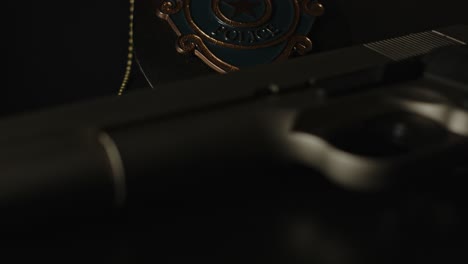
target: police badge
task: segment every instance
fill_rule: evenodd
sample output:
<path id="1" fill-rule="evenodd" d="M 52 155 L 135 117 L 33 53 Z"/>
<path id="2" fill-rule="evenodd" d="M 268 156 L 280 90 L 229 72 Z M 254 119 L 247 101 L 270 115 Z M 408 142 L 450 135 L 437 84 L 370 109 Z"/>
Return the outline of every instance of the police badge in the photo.
<path id="1" fill-rule="evenodd" d="M 311 51 L 313 42 L 307 37 L 317 17 L 323 14 L 325 8 L 316 0 L 175 0 L 164 0 L 157 11 L 159 17 L 167 21 L 178 37 L 176 47 L 178 52 L 184 54 L 194 54 L 215 70 L 222 73 L 234 71 L 245 67 L 285 60 L 294 54 L 303 55 Z"/>

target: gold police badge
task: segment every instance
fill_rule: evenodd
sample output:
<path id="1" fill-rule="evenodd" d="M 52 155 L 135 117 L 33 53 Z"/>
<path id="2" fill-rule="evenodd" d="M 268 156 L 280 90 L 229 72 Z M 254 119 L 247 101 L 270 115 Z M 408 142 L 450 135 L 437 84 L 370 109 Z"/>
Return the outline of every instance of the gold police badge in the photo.
<path id="1" fill-rule="evenodd" d="M 216 71 L 224 73 L 255 65 L 285 60 L 294 54 L 301 55 L 306 54 L 312 50 L 312 42 L 308 36 L 317 17 L 324 13 L 324 7 L 316 0 L 166 0 L 161 3 L 157 12 L 158 16 L 166 21 L 178 36 L 176 48 L 179 53 L 188 54 L 194 54 Z"/>

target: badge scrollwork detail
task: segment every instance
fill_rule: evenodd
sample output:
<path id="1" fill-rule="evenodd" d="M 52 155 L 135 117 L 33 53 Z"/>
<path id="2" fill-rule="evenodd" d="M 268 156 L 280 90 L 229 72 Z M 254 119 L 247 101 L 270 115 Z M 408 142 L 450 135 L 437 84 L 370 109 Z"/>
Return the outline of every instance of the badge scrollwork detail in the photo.
<path id="1" fill-rule="evenodd" d="M 294 55 L 304 55 L 312 50 L 312 42 L 308 36 L 316 19 L 324 13 L 324 7 L 316 0 L 183 0 L 163 0 L 157 11 L 158 16 L 167 22 L 178 36 L 176 48 L 179 53 L 188 54 L 194 54 L 215 70 L 222 73 L 234 71 L 251 66 L 285 60 Z"/>

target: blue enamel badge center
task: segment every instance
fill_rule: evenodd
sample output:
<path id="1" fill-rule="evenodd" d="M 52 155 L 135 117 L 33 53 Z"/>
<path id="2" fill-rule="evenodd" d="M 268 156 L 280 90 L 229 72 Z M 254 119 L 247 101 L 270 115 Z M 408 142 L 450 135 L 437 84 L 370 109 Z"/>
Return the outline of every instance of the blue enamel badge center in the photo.
<path id="1" fill-rule="evenodd" d="M 161 5 L 158 14 L 162 19 L 166 20 L 178 36 L 177 45 L 177 51 L 181 53 L 193 53 L 214 69 L 220 72 L 228 72 L 255 65 L 264 64 L 287 59 L 294 53 L 302 56 L 312 50 L 312 41 L 307 37 L 316 18 L 323 14 L 323 6 L 316 0 L 164 0 Z"/>

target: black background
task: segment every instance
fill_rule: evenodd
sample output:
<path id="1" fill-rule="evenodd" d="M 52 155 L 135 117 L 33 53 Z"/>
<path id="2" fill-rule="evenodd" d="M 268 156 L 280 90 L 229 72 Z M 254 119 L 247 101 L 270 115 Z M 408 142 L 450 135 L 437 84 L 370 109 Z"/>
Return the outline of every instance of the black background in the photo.
<path id="1" fill-rule="evenodd" d="M 7 53 L 7 82 L 2 85 L 3 115 L 11 113 L 100 96 L 115 94 L 119 87 L 123 75 L 126 59 L 128 24 L 128 4 L 127 0 L 73 1 L 35 1 L 29 0 L 15 1 L 9 0 L 4 10 L 5 28 L 3 41 L 8 47 L 3 51 Z M 318 23 L 312 33 L 318 51 L 337 48 L 353 44 L 367 42 L 407 33 L 451 25 L 468 23 L 467 2 L 459 0 L 436 1 L 432 0 L 419 0 L 407 1 L 403 0 L 381 1 L 366 0 L 358 1 L 336 0 L 321 0 L 327 8 L 327 13 Z M 160 39 L 160 41 L 173 43 L 174 39 Z M 166 53 L 175 54 L 175 50 L 170 50 Z M 153 0 L 137 0 L 138 3 Z"/>
<path id="2" fill-rule="evenodd" d="M 270 251 L 276 251 L 276 262 L 280 264 L 282 252 L 269 244 L 286 240 L 282 237 L 272 237 L 271 229 L 280 234 L 289 232 L 291 228 L 299 228 L 299 232 L 311 234 L 312 240 L 303 243 L 316 245 L 317 256 L 326 259 L 320 263 L 343 263 L 342 259 L 347 259 L 349 263 L 360 263 L 359 252 L 370 247 L 371 251 L 384 257 L 384 261 L 369 263 L 401 263 L 400 256 L 421 248 L 417 255 L 432 258 L 434 263 L 453 263 L 449 260 L 466 251 L 458 241 L 445 238 L 446 233 L 465 238 L 459 229 L 438 230 L 451 225 L 451 217 L 444 218 L 439 216 L 453 213 L 437 193 L 409 190 L 406 196 L 396 194 L 384 197 L 356 194 L 346 194 L 347 199 L 343 202 L 341 190 L 322 181 L 305 184 L 311 179 L 309 170 L 288 167 L 279 173 L 297 175 L 282 186 L 282 196 L 276 201 L 264 201 L 256 196 L 269 195 L 255 189 L 241 193 L 245 200 L 220 205 L 217 200 L 224 196 L 235 197 L 238 193 L 218 194 L 217 199 L 202 196 L 195 190 L 185 193 L 186 197 L 201 197 L 176 204 L 164 204 L 157 208 L 157 216 L 152 218 L 151 204 L 134 209 L 125 215 L 130 219 L 105 218 L 93 218 L 86 221 L 97 222 L 95 229 L 87 225 L 63 227 L 74 231 L 55 234 L 46 229 L 40 229 L 36 239 L 27 240 L 15 233 L 16 240 L 4 238 L 14 250 L 10 252 L 17 259 L 27 258 L 50 260 L 52 256 L 63 263 L 101 262 L 106 263 L 155 263 L 162 260 L 169 263 L 187 263 L 199 255 L 212 257 L 203 261 L 213 263 L 236 262 L 242 263 L 255 262 L 252 258 L 233 259 L 238 252 L 265 254 L 272 263 Z M 44 1 L 8 1 L 3 13 L 6 20 L 3 42 L 7 44 L 7 82 L 2 85 L 3 115 L 7 114 L 106 95 L 116 94 L 122 79 L 126 61 L 128 24 L 128 4 L 126 0 Z M 468 22 L 467 2 L 458 0 L 435 1 L 431 0 L 354 1 L 344 0 L 322 0 L 328 12 L 318 23 L 312 33 L 316 46 L 316 52 L 382 39 L 407 33 Z M 436 183 L 452 199 L 462 203 L 463 185 L 454 186 L 449 182 Z M 167 53 L 176 55 L 172 39 L 159 39 L 170 44 Z M 310 207 L 317 207 L 314 214 L 294 214 Z M 435 206 L 428 209 L 420 206 L 427 200 Z M 365 216 L 354 221 L 349 221 L 349 215 Z M 399 252 L 394 245 L 400 245 L 409 252 Z M 222 208 L 217 216 L 211 208 Z M 120 223 L 130 222 L 128 231 Z M 313 222 L 311 226 L 300 226 L 304 222 Z M 278 190 L 266 188 L 275 196 Z M 179 220 L 178 225 L 171 225 L 175 218 Z M 208 238 L 206 230 L 211 230 L 213 234 Z M 322 208 L 324 201 L 332 205 Z M 433 213 L 436 217 L 427 216 L 427 211 Z M 401 219 L 412 219 L 409 224 Z M 379 215 L 371 213 L 377 208 Z M 383 238 L 376 243 L 376 236 Z M 279 219 L 277 223 L 267 219 Z M 358 221 L 357 227 L 350 224 Z M 223 242 L 231 239 L 232 243 Z"/>

